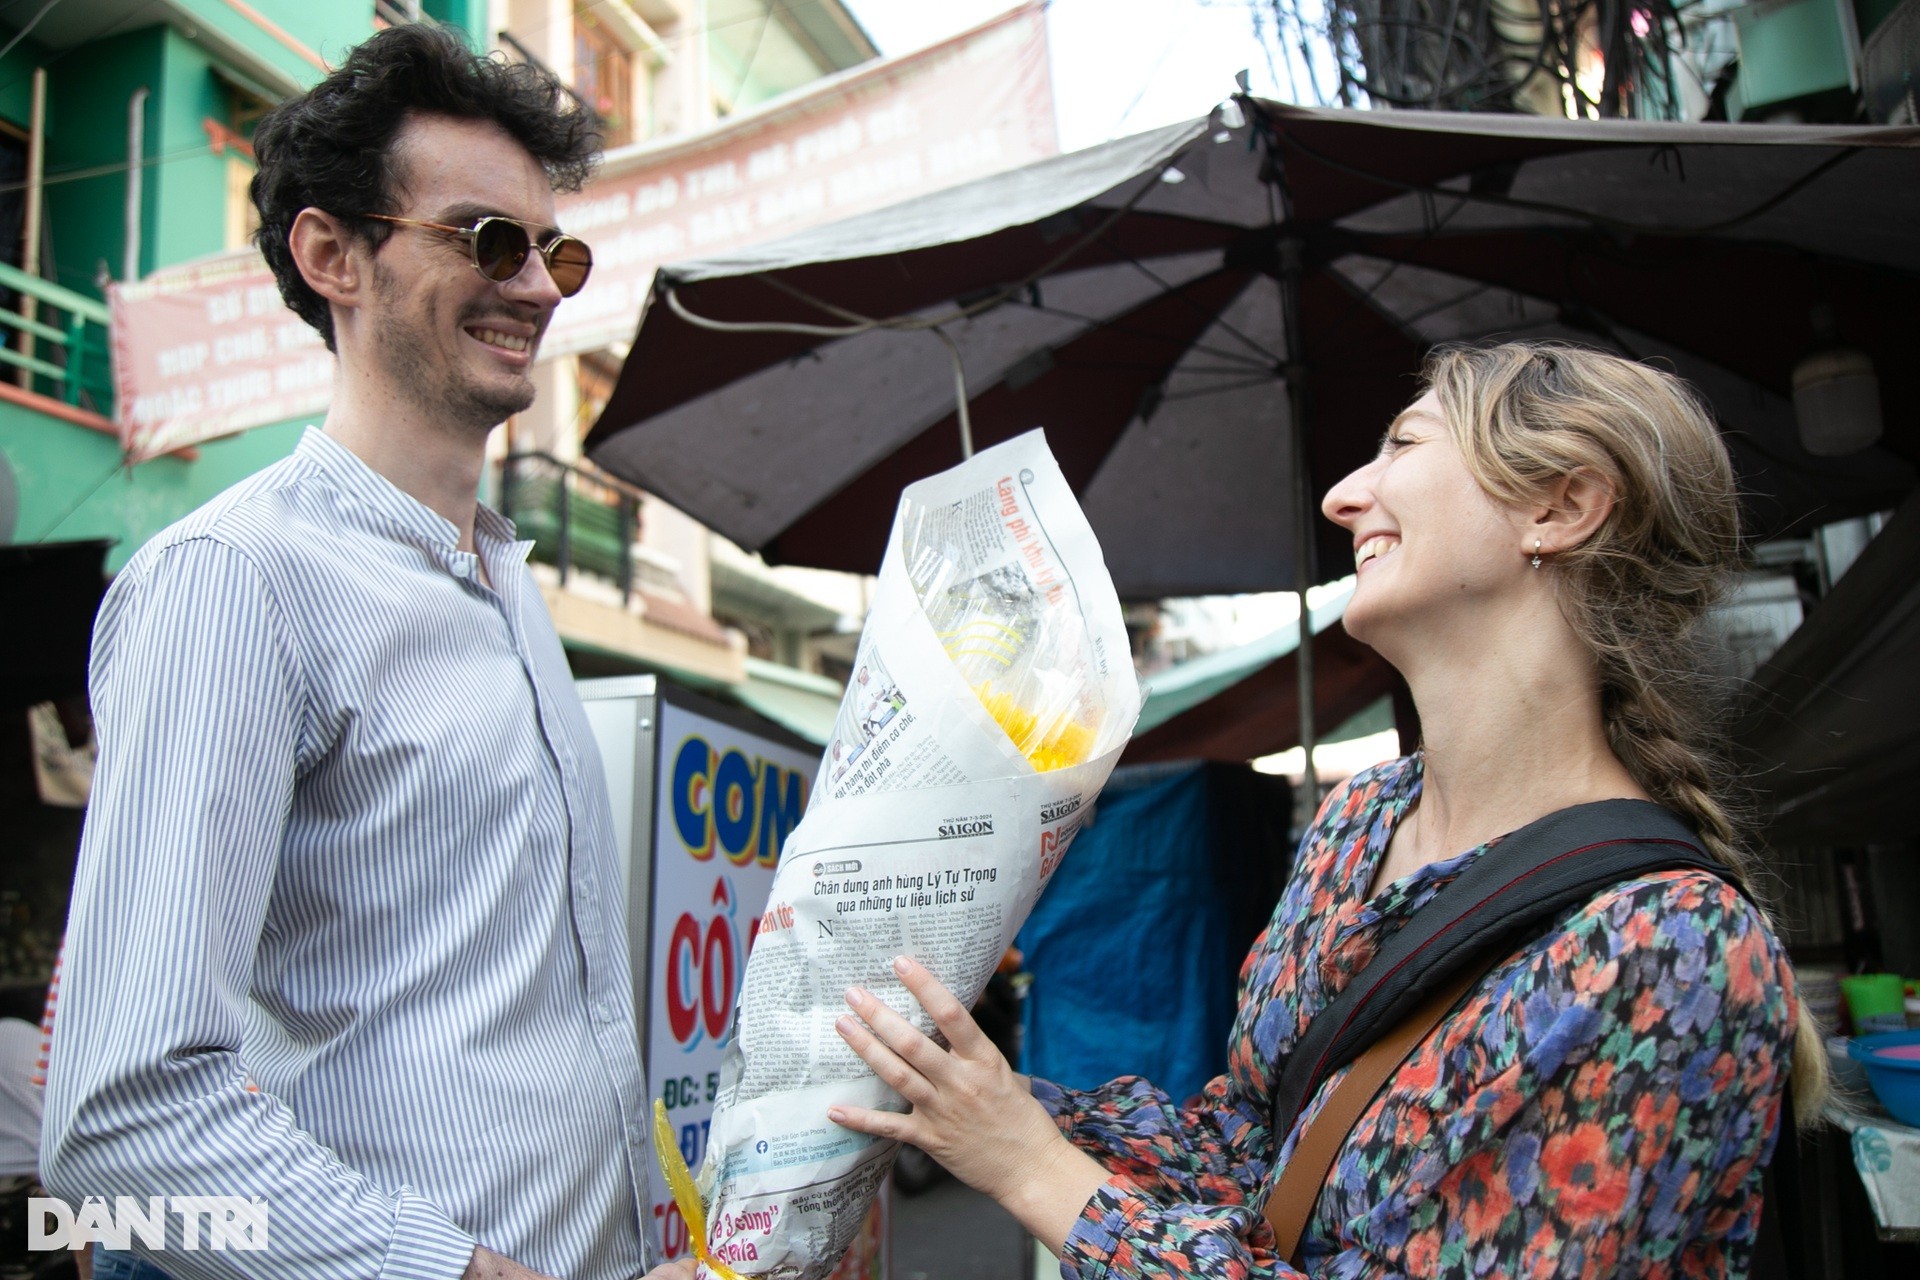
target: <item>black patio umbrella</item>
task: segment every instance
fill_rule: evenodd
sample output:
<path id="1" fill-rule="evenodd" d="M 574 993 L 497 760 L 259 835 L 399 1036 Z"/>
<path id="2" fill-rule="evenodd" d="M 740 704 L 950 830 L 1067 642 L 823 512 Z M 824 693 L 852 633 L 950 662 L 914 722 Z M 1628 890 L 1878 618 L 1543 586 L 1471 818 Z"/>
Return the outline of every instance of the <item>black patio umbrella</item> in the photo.
<path id="1" fill-rule="evenodd" d="M 1346 536 L 1313 515 L 1319 494 L 1370 455 L 1383 428 L 1411 397 L 1421 357 L 1437 342 L 1507 336 L 1562 338 L 1667 362 L 1708 395 L 1729 436 L 1755 537 L 1897 505 L 1920 462 L 1920 235 L 1920 129 L 1564 121 L 1529 117 L 1301 109 L 1241 98 L 1204 119 L 1046 161 L 731 255 L 661 270 L 612 400 L 586 441 L 593 459 L 772 561 L 871 572 L 879 562 L 900 488 L 961 458 L 961 426 L 982 446 L 1041 425 L 1094 525 L 1123 598 L 1300 588 L 1351 571 Z M 1877 374 L 1885 439 L 1846 457 L 1816 457 L 1801 447 L 1791 395 L 1796 365 L 1837 344 L 1866 355 Z M 964 425 L 954 395 L 956 355 L 970 402 Z"/>

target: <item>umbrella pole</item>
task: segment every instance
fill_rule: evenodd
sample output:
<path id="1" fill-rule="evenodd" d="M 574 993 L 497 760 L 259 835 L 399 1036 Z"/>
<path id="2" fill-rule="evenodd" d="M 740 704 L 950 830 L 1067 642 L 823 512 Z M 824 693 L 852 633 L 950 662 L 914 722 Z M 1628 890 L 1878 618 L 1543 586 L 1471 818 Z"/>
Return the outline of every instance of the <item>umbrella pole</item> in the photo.
<path id="1" fill-rule="evenodd" d="M 1296 491 L 1295 572 L 1299 606 L 1299 639 L 1296 650 L 1300 739 L 1303 751 L 1303 785 L 1297 806 L 1301 812 L 1299 827 L 1303 834 L 1317 812 L 1319 801 L 1314 756 L 1317 745 L 1314 699 L 1315 683 L 1313 629 L 1307 594 L 1312 578 L 1312 487 L 1305 442 L 1305 394 L 1299 377 L 1289 377 L 1289 407 L 1293 422 L 1292 449 Z"/>
<path id="2" fill-rule="evenodd" d="M 957 415 L 962 461 L 970 460 L 974 453 L 969 410 L 969 399 L 961 356 L 957 343 L 938 326 L 930 330 L 948 348 L 954 371 Z"/>
<path id="3" fill-rule="evenodd" d="M 1286 379 L 1288 398 L 1292 472 L 1295 490 L 1294 571 L 1299 607 L 1298 643 L 1295 650 L 1300 741 L 1303 752 L 1303 780 L 1296 798 L 1296 827 L 1303 835 L 1317 813 L 1319 800 L 1314 758 L 1317 742 L 1315 722 L 1313 628 L 1307 593 L 1313 579 L 1313 489 L 1307 442 L 1308 419 L 1299 299 L 1303 268 L 1303 246 L 1298 238 L 1289 236 L 1280 241 L 1282 319 L 1287 349 Z"/>

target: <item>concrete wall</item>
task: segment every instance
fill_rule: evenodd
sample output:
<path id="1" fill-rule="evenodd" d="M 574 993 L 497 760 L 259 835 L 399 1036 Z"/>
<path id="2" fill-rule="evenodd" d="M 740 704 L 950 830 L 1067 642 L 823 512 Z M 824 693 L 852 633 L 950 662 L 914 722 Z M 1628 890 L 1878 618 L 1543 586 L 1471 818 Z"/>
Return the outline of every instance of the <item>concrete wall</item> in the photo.
<path id="1" fill-rule="evenodd" d="M 46 190 L 46 213 L 54 257 L 48 275 L 69 287 L 97 296 L 101 268 L 118 280 L 129 273 L 124 258 L 129 106 L 137 89 L 146 88 L 139 274 L 226 248 L 227 157 L 214 153 L 204 121 L 231 126 L 229 88 L 213 71 L 217 63 L 258 84 L 261 73 L 276 81 L 268 90 L 314 83 L 324 72 L 291 45 L 329 62 L 372 33 L 371 5 L 307 3 L 303 0 L 254 0 L 252 7 L 287 38 L 283 40 L 217 0 L 200 0 L 191 7 L 204 30 L 193 40 L 172 26 L 156 23 L 64 51 L 17 49 L 0 68 L 0 79 L 14 82 L 0 92 L 0 114 L 24 126 L 32 65 L 48 64 L 47 173 L 54 178 L 98 168 L 106 172 L 51 183 Z M 227 46 L 247 54 L 247 65 L 235 66 L 217 52 Z M 448 0 L 466 10 L 473 0 Z"/>
<path id="2" fill-rule="evenodd" d="M 163 131 L 166 45 L 170 34 L 166 27 L 149 27 L 98 41 L 53 63 L 48 69 L 46 171 L 52 177 L 101 169 L 87 176 L 48 184 L 44 195 L 51 260 L 42 260 L 42 274 L 69 288 L 97 298 L 104 296 L 97 279 L 102 268 L 115 278 L 124 276 L 123 252 L 127 183 L 129 99 L 143 85 L 150 90 L 142 145 L 149 156 L 157 155 Z M 156 163 L 143 170 L 142 241 L 152 243 L 156 227 L 155 171 L 165 166 Z"/>
<path id="3" fill-rule="evenodd" d="M 336 65 L 350 47 L 373 33 L 372 0 L 248 0 L 247 6 L 287 37 L 286 41 L 222 0 L 187 0 L 195 23 L 204 28 L 210 40 L 231 43 L 281 76 L 305 87 L 324 73 L 305 57 L 312 53 L 330 65 Z"/>
<path id="4" fill-rule="evenodd" d="M 296 422 L 260 428 L 200 446 L 198 459 L 159 458 L 129 470 L 122 465 L 116 437 L 65 422 L 0 400 L 0 448 L 18 480 L 20 509 L 13 539 L 20 543 L 102 537 L 116 541 L 108 559 L 108 572 L 116 572 L 144 542 L 231 485 L 292 452 L 304 425 Z"/>
<path id="5" fill-rule="evenodd" d="M 28 129 L 30 115 L 31 76 L 34 68 L 45 62 L 49 52 L 29 35 L 23 39 L 0 60 L 0 116 L 24 132 Z"/>

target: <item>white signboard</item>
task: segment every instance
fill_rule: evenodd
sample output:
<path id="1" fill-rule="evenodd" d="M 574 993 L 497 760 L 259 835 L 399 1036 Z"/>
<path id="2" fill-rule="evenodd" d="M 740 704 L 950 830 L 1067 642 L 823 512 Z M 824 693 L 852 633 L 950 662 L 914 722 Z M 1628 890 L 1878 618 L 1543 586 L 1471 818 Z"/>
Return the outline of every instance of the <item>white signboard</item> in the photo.
<path id="1" fill-rule="evenodd" d="M 819 757 L 663 701 L 659 704 L 652 905 L 649 935 L 649 1008 L 643 1028 L 648 1079 L 656 1097 L 663 1098 L 688 1167 L 699 1168 L 749 949 L 760 925 L 781 847 L 802 818 Z M 652 1210 L 667 1258 L 685 1257 L 689 1250 L 688 1232 L 662 1178 L 655 1174 Z"/>

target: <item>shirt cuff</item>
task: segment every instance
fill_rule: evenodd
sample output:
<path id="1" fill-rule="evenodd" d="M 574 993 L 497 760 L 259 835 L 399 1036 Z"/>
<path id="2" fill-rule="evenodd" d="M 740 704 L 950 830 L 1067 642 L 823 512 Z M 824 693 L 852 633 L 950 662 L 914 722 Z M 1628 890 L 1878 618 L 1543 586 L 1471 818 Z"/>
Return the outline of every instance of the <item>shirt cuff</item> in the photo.
<path id="1" fill-rule="evenodd" d="M 1124 1175 L 1114 1175 L 1094 1193 L 1067 1236 L 1060 1255 L 1060 1272 L 1063 1280 L 1100 1280 L 1117 1270 L 1120 1275 L 1131 1274 L 1136 1264 L 1136 1243 L 1143 1238 L 1144 1229 L 1153 1212 L 1152 1205 Z"/>
<path id="2" fill-rule="evenodd" d="M 409 1189 L 402 1189 L 398 1197 L 399 1208 L 379 1280 L 459 1280 L 468 1266 L 477 1243 L 474 1237 L 454 1224 L 436 1205 Z"/>
<path id="3" fill-rule="evenodd" d="M 1053 1120 L 1060 1132 L 1071 1142 L 1074 1133 L 1076 1108 L 1074 1098 L 1060 1086 L 1041 1078 L 1029 1076 L 1030 1094 L 1038 1101 Z"/>

